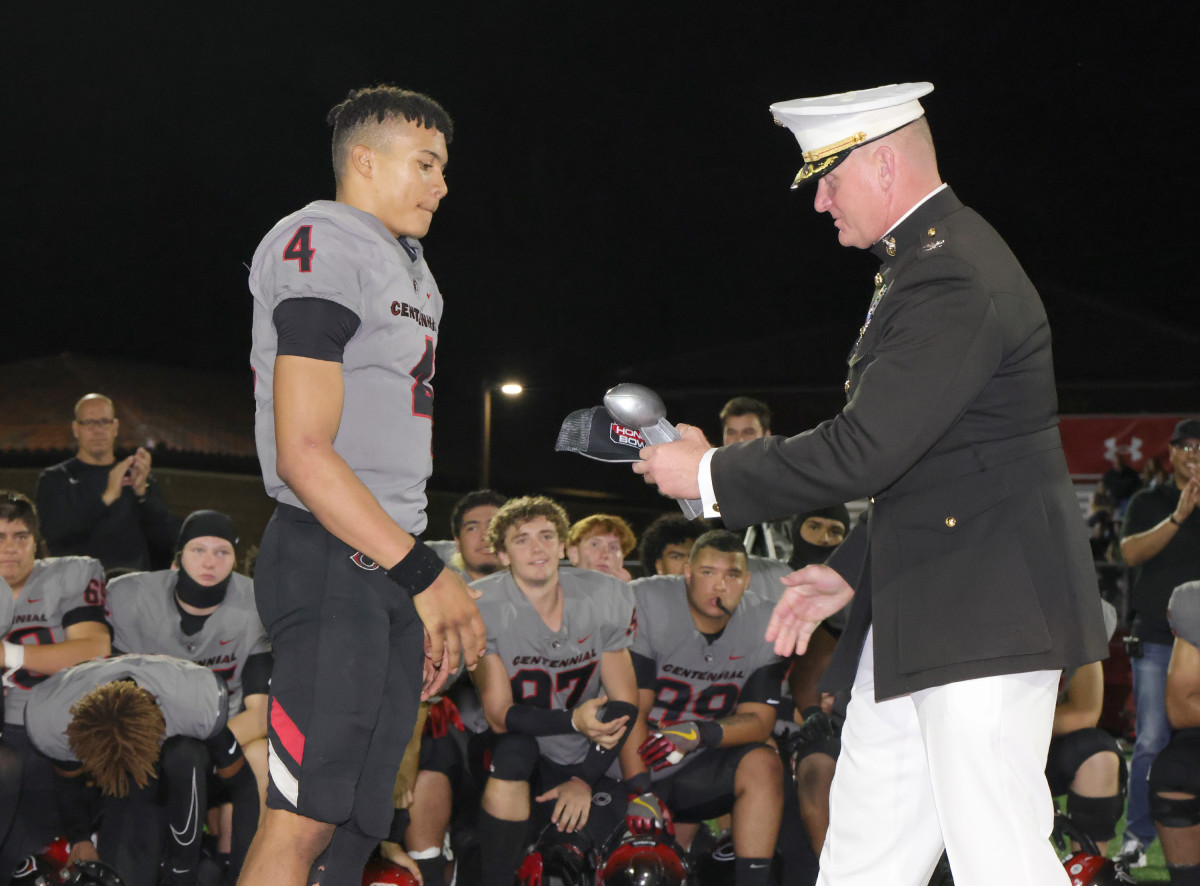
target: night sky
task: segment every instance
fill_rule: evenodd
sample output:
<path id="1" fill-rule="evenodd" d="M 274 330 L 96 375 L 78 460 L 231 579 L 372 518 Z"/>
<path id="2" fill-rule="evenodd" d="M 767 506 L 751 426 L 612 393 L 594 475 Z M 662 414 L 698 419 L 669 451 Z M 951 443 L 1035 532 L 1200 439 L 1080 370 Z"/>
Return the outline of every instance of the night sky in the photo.
<path id="1" fill-rule="evenodd" d="M 797 431 L 837 410 L 846 353 L 870 298 L 875 262 L 869 254 L 840 248 L 828 216 L 813 213 L 810 192 L 788 191 L 801 157 L 795 141 L 766 112 L 770 102 L 912 80 L 932 80 L 937 90 L 924 99 L 946 181 L 1005 236 L 1039 288 L 1051 315 L 1064 411 L 1194 410 L 1200 333 L 1193 266 L 1197 196 L 1192 137 L 1200 80 L 1193 71 L 1195 14 L 1186 4 L 1142 3 L 1117 19 L 1074 4 L 528 3 L 74 3 L 8 4 L 3 21 L 5 188 L 3 247 L 8 362 L 64 351 L 226 371 L 248 366 L 250 305 L 244 265 L 273 221 L 313 199 L 333 197 L 324 113 L 353 87 L 387 81 L 436 96 L 455 119 L 447 197 L 424 244 L 446 301 L 438 354 L 435 484 L 470 489 L 477 466 L 481 383 L 517 377 L 531 389 L 521 400 L 496 405 L 494 474 L 507 492 L 531 485 L 638 489 L 626 472 L 551 451 L 559 420 L 573 409 L 596 404 L 608 386 L 627 379 L 662 389 L 673 417 L 715 430 L 718 405 L 735 392 L 759 393 L 775 406 L 779 431 Z"/>

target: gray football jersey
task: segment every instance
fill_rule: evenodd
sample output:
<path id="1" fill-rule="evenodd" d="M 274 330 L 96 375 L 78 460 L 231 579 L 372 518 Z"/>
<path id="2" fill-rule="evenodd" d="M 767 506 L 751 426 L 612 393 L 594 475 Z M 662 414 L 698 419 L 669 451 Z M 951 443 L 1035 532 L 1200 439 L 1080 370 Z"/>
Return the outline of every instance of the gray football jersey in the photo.
<path id="1" fill-rule="evenodd" d="M 167 737 L 180 736 L 206 740 L 216 735 L 226 724 L 228 713 L 228 693 L 223 681 L 208 669 L 184 660 L 158 655 L 122 655 L 93 660 L 65 669 L 37 686 L 30 694 L 26 717 L 26 726 L 30 740 L 37 749 L 52 759 L 67 762 L 78 762 L 65 735 L 71 719 L 70 708 L 92 689 L 110 682 L 129 679 L 155 696 L 164 716 Z"/>
<path id="2" fill-rule="evenodd" d="M 510 678 L 514 702 L 556 710 L 571 709 L 601 693 L 600 666 L 602 653 L 629 648 L 638 623 L 629 585 L 601 572 L 561 566 L 559 574 L 563 598 L 563 619 L 560 631 L 551 631 L 507 571 L 471 583 L 483 595 L 477 602 L 487 628 L 487 653 L 500 656 Z M 542 756 L 565 766 L 583 761 L 589 747 L 586 737 L 576 734 L 537 737 Z"/>
<path id="3" fill-rule="evenodd" d="M 1200 647 L 1200 581 L 1191 581 L 1178 586 L 1172 592 L 1168 605 L 1168 621 L 1175 634 L 1195 646 Z"/>
<path id="4" fill-rule="evenodd" d="M 11 588 L 4 579 L 0 576 L 0 636 L 7 636 L 10 628 L 15 603 L 13 598 L 13 594 Z"/>
<path id="5" fill-rule="evenodd" d="M 631 651 L 655 662 L 657 667 L 653 688 L 657 696 L 648 721 L 663 725 L 694 719 L 720 719 L 733 714 L 747 681 L 757 670 L 782 661 L 763 638 L 775 603 L 747 590 L 720 636 L 710 643 L 693 622 L 683 576 L 656 576 L 632 582 L 638 614 L 638 629 Z"/>
<path id="6" fill-rule="evenodd" d="M 272 390 L 277 341 L 272 312 L 288 298 L 323 298 L 343 306 L 359 317 L 361 326 L 347 344 L 343 355 L 344 403 L 335 448 L 397 524 L 416 535 L 425 529 L 425 483 L 432 470 L 432 424 L 434 359 L 443 300 L 416 241 L 405 241 L 413 256 L 375 216 L 335 201 L 317 201 L 278 222 L 260 243 L 253 260 L 249 281 L 254 300 L 251 362 L 255 374 L 256 442 L 267 492 L 276 500 L 301 508 L 305 507 L 277 475 Z"/>
<path id="7" fill-rule="evenodd" d="M 776 603 L 782 596 L 785 588 L 780 579 L 794 571 L 787 563 L 779 560 L 763 557 L 754 556 L 748 558 L 748 565 L 751 577 L 748 590 L 753 592 L 758 596 Z"/>
<path id="8" fill-rule="evenodd" d="M 31 645 L 44 645 L 63 642 L 66 638 L 64 619 L 69 623 L 80 621 L 104 621 L 105 583 L 102 564 L 92 557 L 69 556 L 36 560 L 34 567 L 19 595 L 15 598 L 10 627 L 5 638 L 10 642 Z M 23 668 L 11 675 L 11 683 L 5 695 L 5 723 L 20 724 L 24 722 L 24 711 L 30 690 L 46 679 L 46 675 Z"/>
<path id="9" fill-rule="evenodd" d="M 115 579 L 109 587 L 108 601 L 114 648 L 126 653 L 163 654 L 185 659 L 208 668 L 225 680 L 229 691 L 231 715 L 243 710 L 243 669 L 249 656 L 272 650 L 255 605 L 253 583 L 248 577 L 233 572 L 225 599 L 215 612 L 207 617 L 201 630 L 190 636 L 183 632 L 174 594 L 178 573 L 172 570 L 129 574 Z"/>

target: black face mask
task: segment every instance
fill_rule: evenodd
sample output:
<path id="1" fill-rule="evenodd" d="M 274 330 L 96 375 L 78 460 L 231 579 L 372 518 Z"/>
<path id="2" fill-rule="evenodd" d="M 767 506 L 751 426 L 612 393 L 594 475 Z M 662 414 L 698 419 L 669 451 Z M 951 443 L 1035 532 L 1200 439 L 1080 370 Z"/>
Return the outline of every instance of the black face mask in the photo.
<path id="1" fill-rule="evenodd" d="M 182 566 L 177 573 L 176 594 L 179 600 L 188 605 L 198 608 L 208 608 L 222 603 L 225 598 L 229 583 L 232 577 L 232 572 L 222 581 L 212 586 L 204 586 L 194 581 Z"/>
<path id="2" fill-rule="evenodd" d="M 793 540 L 793 550 L 787 564 L 793 569 L 799 569 L 811 564 L 822 564 L 839 546 L 826 546 L 818 545 L 805 541 L 797 532 Z"/>

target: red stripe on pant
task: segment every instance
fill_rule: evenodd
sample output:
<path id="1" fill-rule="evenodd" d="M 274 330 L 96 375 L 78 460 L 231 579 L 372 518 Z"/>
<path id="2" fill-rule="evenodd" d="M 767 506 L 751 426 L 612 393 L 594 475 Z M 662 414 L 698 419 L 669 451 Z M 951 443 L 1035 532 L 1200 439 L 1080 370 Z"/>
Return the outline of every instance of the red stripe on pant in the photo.
<path id="1" fill-rule="evenodd" d="M 305 737 L 276 699 L 272 699 L 270 710 L 270 724 L 282 743 L 284 749 L 297 765 L 302 763 L 305 741 Z"/>

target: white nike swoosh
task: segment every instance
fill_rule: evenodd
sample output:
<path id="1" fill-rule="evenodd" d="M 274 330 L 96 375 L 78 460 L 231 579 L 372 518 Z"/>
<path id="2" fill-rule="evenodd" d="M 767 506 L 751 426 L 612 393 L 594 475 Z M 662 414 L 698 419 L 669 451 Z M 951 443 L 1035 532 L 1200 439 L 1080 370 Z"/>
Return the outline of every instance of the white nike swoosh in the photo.
<path id="1" fill-rule="evenodd" d="M 178 831 L 171 824 L 170 829 L 176 842 L 180 845 L 187 846 L 194 842 L 198 836 L 199 816 L 196 777 L 196 773 L 193 769 L 191 785 L 191 795 L 188 819 L 185 823 L 183 829 Z M 192 835 L 185 841 L 182 836 L 190 830 Z"/>
<path id="2" fill-rule="evenodd" d="M 226 752 L 232 755 L 239 749 L 239 744 L 235 737 L 235 739 L 229 750 Z"/>

